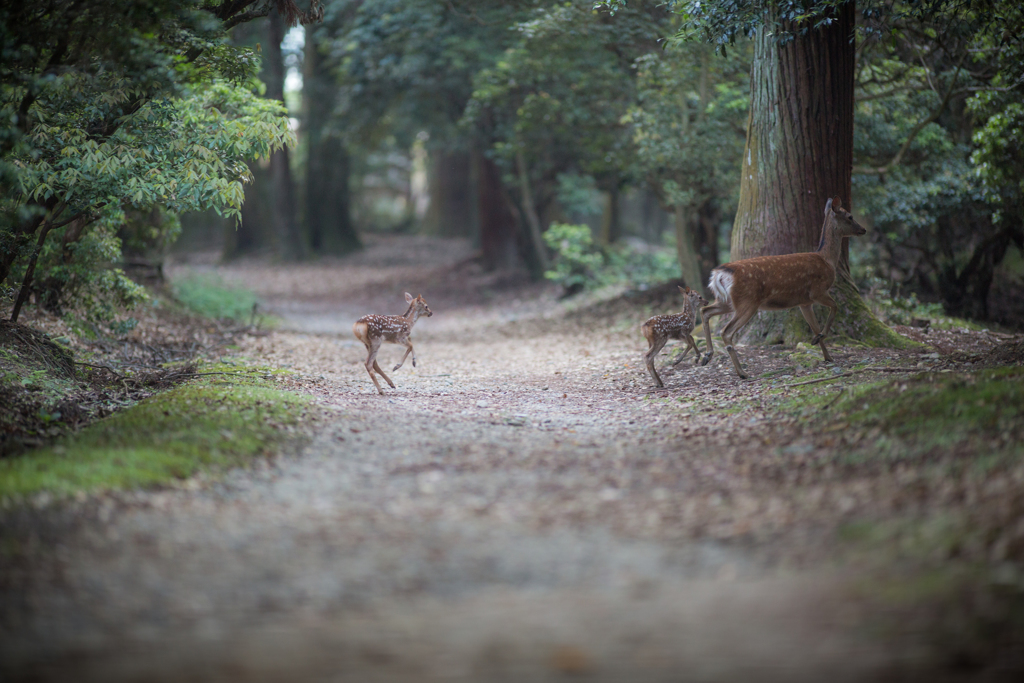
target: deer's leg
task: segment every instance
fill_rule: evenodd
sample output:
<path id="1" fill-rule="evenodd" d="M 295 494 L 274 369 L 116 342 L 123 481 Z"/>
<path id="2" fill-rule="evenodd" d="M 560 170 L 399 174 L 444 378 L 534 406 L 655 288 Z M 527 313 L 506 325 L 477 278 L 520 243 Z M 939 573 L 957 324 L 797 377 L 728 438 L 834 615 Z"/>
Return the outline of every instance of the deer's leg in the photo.
<path id="1" fill-rule="evenodd" d="M 392 389 L 396 388 L 394 384 L 390 378 L 386 375 L 380 367 L 375 358 L 373 364 L 373 369 L 384 378 L 384 379 L 389 385 Z"/>
<path id="2" fill-rule="evenodd" d="M 735 371 L 740 378 L 747 379 L 748 377 L 742 370 L 737 354 L 733 346 L 733 338 L 747 323 L 757 312 L 758 308 L 755 306 L 744 309 L 735 311 L 735 315 L 725 327 L 722 331 L 721 336 L 726 345 L 726 349 L 734 366 Z"/>
<path id="3" fill-rule="evenodd" d="M 721 315 L 729 312 L 733 309 L 728 302 L 721 302 L 717 301 L 701 309 L 701 314 L 707 345 L 707 352 L 700 360 L 700 365 L 705 366 L 713 356 L 714 351 L 713 347 L 710 318 L 714 316 Z"/>
<path id="4" fill-rule="evenodd" d="M 822 351 L 825 361 L 830 362 L 834 362 L 828 350 L 825 345 L 824 339 L 826 332 L 820 331 L 811 303 L 800 307 L 801 312 L 814 334 L 811 343 L 819 345 Z M 836 312 L 831 311 L 826 326 L 830 323 Z"/>
<path id="5" fill-rule="evenodd" d="M 663 387 L 664 385 L 657 372 L 654 366 L 654 359 L 660 352 L 667 342 L 667 337 L 660 339 L 653 339 L 649 340 L 650 348 L 644 357 L 646 366 L 658 387 Z"/>
<path id="6" fill-rule="evenodd" d="M 695 364 L 699 364 L 701 356 L 695 340 L 691 334 L 685 334 L 684 339 L 688 345 L 686 350 L 680 357 L 679 362 L 689 351 L 691 347 L 695 354 Z"/>
<path id="7" fill-rule="evenodd" d="M 383 395 L 384 393 L 374 373 L 374 367 L 376 363 L 375 358 L 376 354 L 379 349 L 379 345 L 375 348 L 369 344 L 367 344 L 368 357 L 364 365 L 379 394 Z"/>
<path id="8" fill-rule="evenodd" d="M 405 343 L 406 348 L 406 352 L 402 359 L 398 364 L 394 366 L 393 371 L 397 371 L 404 363 L 411 353 L 413 356 L 413 368 L 416 365 L 415 360 L 415 356 L 411 339 Z"/>
<path id="9" fill-rule="evenodd" d="M 821 337 L 823 338 L 828 335 L 838 310 L 838 306 L 827 291 L 813 298 L 814 302 L 829 308 L 830 312 L 825 324 Z M 818 343 L 813 341 L 811 343 Z"/>
<path id="10" fill-rule="evenodd" d="M 681 339 L 687 342 L 685 346 L 682 354 L 673 362 L 673 366 L 676 366 L 683 361 L 688 354 L 691 349 L 691 345 L 687 337 L 690 335 L 684 335 Z M 700 359 L 700 355 L 698 351 L 697 356 L 697 363 Z"/>

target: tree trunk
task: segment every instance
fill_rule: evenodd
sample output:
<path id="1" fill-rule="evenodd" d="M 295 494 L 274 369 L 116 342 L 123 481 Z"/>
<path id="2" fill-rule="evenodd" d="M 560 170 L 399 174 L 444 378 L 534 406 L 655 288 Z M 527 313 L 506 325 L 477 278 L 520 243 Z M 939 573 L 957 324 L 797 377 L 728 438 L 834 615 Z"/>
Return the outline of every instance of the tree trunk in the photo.
<path id="1" fill-rule="evenodd" d="M 989 319 L 988 297 L 994 277 L 996 269 L 1003 259 L 1011 244 L 1024 244 L 1024 231 L 1019 220 L 1012 217 L 1005 217 L 1001 227 L 979 243 L 975 248 L 969 261 L 957 275 L 952 265 L 940 275 L 939 282 L 946 310 L 952 315 L 982 320 Z M 992 230 L 990 226 L 980 226 L 978 232 L 988 232 Z"/>
<path id="2" fill-rule="evenodd" d="M 810 251 L 819 243 L 826 201 L 837 194 L 850 207 L 853 144 L 854 80 L 854 1 L 837 7 L 832 25 L 801 33 L 797 27 L 784 25 L 795 33 L 792 41 L 779 45 L 769 17 L 755 39 L 755 52 L 751 74 L 751 108 L 742 167 L 739 203 L 732 234 L 732 259 Z M 832 294 L 840 308 L 833 330 L 861 341 L 877 344 L 900 344 L 900 339 L 871 314 L 848 275 L 846 244 Z M 748 340 L 784 341 L 791 343 L 811 335 L 797 310 L 779 313 L 760 312 L 744 334 Z"/>
<path id="3" fill-rule="evenodd" d="M 480 151 L 473 154 L 475 175 L 477 179 L 480 235 L 480 245 L 484 267 L 490 270 L 512 269 L 520 265 L 517 245 L 516 220 L 508 205 L 502 186 L 500 169 Z"/>
<path id="4" fill-rule="evenodd" d="M 38 236 L 37 243 L 28 262 L 21 286 L 12 310 L 10 322 L 17 323 L 21 310 L 29 295 L 36 265 L 47 236 L 54 224 L 53 222 L 62 211 L 65 205 L 61 203 L 60 210 L 53 215 L 48 216 L 44 222 Z"/>
<path id="5" fill-rule="evenodd" d="M 603 246 L 607 246 L 616 243 L 621 237 L 620 206 L 620 191 L 617 185 L 613 185 L 607 193 L 607 201 L 605 205 L 598 239 L 598 243 Z"/>
<path id="6" fill-rule="evenodd" d="M 423 223 L 423 231 L 427 234 L 445 237 L 473 237 L 476 232 L 476 222 L 472 181 L 472 163 L 470 153 L 462 151 L 447 152 L 438 149 L 430 151 L 430 161 L 428 181 L 430 202 Z"/>
<path id="7" fill-rule="evenodd" d="M 674 214 L 674 221 L 677 255 L 682 275 L 682 279 L 685 285 L 700 292 L 704 291 L 704 281 L 693 234 L 693 212 L 692 207 L 684 205 L 677 205 Z"/>
<path id="8" fill-rule="evenodd" d="M 271 154 L 270 163 L 273 195 L 275 226 L 286 257 L 292 259 L 299 259 L 305 256 L 306 249 L 296 216 L 296 204 L 294 184 L 291 172 L 288 147 L 284 147 Z M 269 14 L 269 38 L 266 52 L 267 67 L 266 80 L 267 88 L 266 97 L 284 102 L 284 91 L 285 69 L 281 46 L 285 32 L 285 23 L 279 12 L 275 10 Z"/>
<path id="9" fill-rule="evenodd" d="M 516 154 L 516 162 L 520 187 L 520 193 L 534 257 L 540 270 L 540 276 L 548 270 L 547 248 L 543 241 L 542 230 L 530 186 L 529 175 L 524 156 L 520 147 Z"/>
<path id="10" fill-rule="evenodd" d="M 306 231 L 312 251 L 317 254 L 341 255 L 360 249 L 362 245 L 351 218 L 351 205 L 349 184 L 350 162 L 348 151 L 340 137 L 331 132 L 330 123 L 338 89 L 325 58 L 320 52 L 319 31 L 310 27 L 306 32 L 303 91 L 307 156 L 306 171 L 305 213 Z"/>
<path id="11" fill-rule="evenodd" d="M 256 253 L 268 248 L 274 243 L 273 198 L 270 188 L 271 178 L 267 168 L 263 168 L 258 162 L 248 162 L 249 169 L 253 176 L 253 182 L 244 187 L 245 196 L 241 209 L 241 215 L 239 221 L 231 220 L 225 221 L 225 235 L 223 251 L 223 258 L 227 260 Z"/>

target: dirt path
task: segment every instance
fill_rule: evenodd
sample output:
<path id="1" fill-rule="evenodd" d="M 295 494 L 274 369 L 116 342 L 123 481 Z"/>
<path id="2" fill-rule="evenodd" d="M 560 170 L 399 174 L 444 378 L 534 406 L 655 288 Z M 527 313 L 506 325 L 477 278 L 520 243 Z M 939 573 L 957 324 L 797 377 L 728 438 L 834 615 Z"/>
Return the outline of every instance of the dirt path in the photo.
<path id="1" fill-rule="evenodd" d="M 294 328 L 253 340 L 243 354 L 293 369 L 334 415 L 301 455 L 279 458 L 196 490 L 130 494 L 7 518 L 12 527 L 33 525 L 26 542 L 50 549 L 18 579 L 25 588 L 5 611 L 0 654 L 18 678 L 88 681 L 335 681 L 555 681 L 570 677 L 598 681 L 790 681 L 906 679 L 928 663 L 913 637 L 875 636 L 849 569 L 830 560 L 830 529 L 869 503 L 867 487 L 888 486 L 886 480 L 801 483 L 801 466 L 823 445 L 791 424 L 766 421 L 766 383 L 738 381 L 722 356 L 703 369 L 685 363 L 664 376 L 671 391 L 652 396 L 638 357 L 643 343 L 632 323 L 603 328 L 581 324 L 538 288 L 504 290 L 511 276 L 486 276 L 457 265 L 469 252 L 459 243 L 437 251 L 429 266 L 372 266 L 394 246 L 383 243 L 359 264 L 344 262 L 286 270 L 248 266 L 222 270 L 225 277 L 256 288 Z M 363 350 L 350 335 L 351 321 L 364 312 L 400 312 L 402 290 L 421 288 L 436 316 L 418 323 L 414 336 L 420 365 L 392 373 L 398 389 L 377 397 L 362 366 Z M 747 349 L 744 358 L 755 373 L 785 366 L 786 356 L 775 351 Z M 398 361 L 399 347 L 382 352 L 385 368 Z M 838 350 L 841 364 L 854 352 Z"/>

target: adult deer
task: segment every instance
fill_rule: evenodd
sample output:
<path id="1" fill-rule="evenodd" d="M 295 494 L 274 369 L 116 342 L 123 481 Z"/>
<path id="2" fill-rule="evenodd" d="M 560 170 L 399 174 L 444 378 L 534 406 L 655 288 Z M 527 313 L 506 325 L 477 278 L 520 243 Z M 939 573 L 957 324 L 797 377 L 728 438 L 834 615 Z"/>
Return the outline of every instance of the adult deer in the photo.
<path id="1" fill-rule="evenodd" d="M 405 299 L 410 304 L 404 316 L 373 315 L 365 315 L 354 323 L 353 332 L 357 339 L 364 344 L 368 352 L 365 367 L 378 391 L 382 396 L 384 393 L 375 376 L 375 370 L 394 390 L 395 384 L 381 369 L 376 361 L 377 354 L 383 341 L 406 346 L 406 352 L 401 361 L 392 369 L 397 372 L 411 353 L 413 367 L 416 367 L 416 358 L 410 336 L 414 324 L 421 315 L 432 316 L 432 312 L 421 295 L 414 299 L 410 293 L 405 293 Z"/>
<path id="2" fill-rule="evenodd" d="M 644 357 L 646 366 L 659 388 L 664 386 L 654 366 L 655 359 L 669 339 L 684 340 L 688 345 L 679 361 L 692 349 L 695 353 L 695 363 L 700 362 L 701 355 L 691 334 L 695 326 L 697 311 L 708 303 L 698 292 L 689 288 L 678 287 L 684 296 L 684 304 L 682 312 L 675 314 L 662 315 L 651 317 L 641 327 L 641 331 L 647 340 L 650 347 Z"/>
<path id="3" fill-rule="evenodd" d="M 854 220 L 850 212 L 843 209 L 839 196 L 826 202 L 824 223 L 818 249 L 814 252 L 756 257 L 722 265 L 712 270 L 709 285 L 717 300 L 701 310 L 708 350 L 700 363 L 705 366 L 713 356 L 710 317 L 733 312 L 732 318 L 720 332 L 736 372 L 740 378 L 746 379 L 733 344 L 734 337 L 759 310 L 782 310 L 799 307 L 814 336 L 810 343 L 819 345 L 826 361 L 833 361 L 824 342 L 839 308 L 828 293 L 835 281 L 837 264 L 841 255 L 843 237 L 865 235 L 866 230 Z M 820 329 L 812 308 L 814 302 L 830 308 L 824 331 Z"/>

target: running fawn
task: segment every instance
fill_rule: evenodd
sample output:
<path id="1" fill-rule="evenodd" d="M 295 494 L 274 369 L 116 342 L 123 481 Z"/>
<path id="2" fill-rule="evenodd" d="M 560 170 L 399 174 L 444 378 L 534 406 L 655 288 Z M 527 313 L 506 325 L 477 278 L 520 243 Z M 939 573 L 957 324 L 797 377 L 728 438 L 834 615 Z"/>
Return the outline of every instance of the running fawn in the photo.
<path id="1" fill-rule="evenodd" d="M 695 326 L 697 310 L 709 303 L 698 292 L 689 288 L 678 287 L 684 296 L 684 305 L 681 313 L 655 316 L 646 321 L 641 327 L 641 331 L 648 341 L 649 349 L 644 357 L 647 368 L 659 388 L 664 385 L 655 368 L 654 361 L 669 339 L 686 340 L 687 346 L 679 360 L 683 359 L 692 347 L 696 355 L 695 362 L 700 362 L 701 355 L 691 334 Z"/>
<path id="2" fill-rule="evenodd" d="M 374 373 L 379 374 L 394 390 L 395 384 L 381 369 L 376 361 L 377 354 L 383 341 L 406 346 L 406 352 L 401 361 L 392 369 L 397 372 L 411 353 L 413 367 L 416 367 L 416 358 L 410 336 L 414 324 L 421 315 L 432 316 L 432 312 L 421 295 L 413 299 L 411 294 L 405 292 L 405 298 L 410 306 L 403 316 L 378 315 L 374 314 L 364 316 L 353 324 L 353 333 L 365 346 L 369 355 L 364 365 L 380 395 L 384 393 Z"/>
<path id="3" fill-rule="evenodd" d="M 709 285 L 717 300 L 701 310 L 708 350 L 700 362 L 705 366 L 714 354 L 709 319 L 717 315 L 732 313 L 732 318 L 720 332 L 735 370 L 740 378 L 746 379 L 733 344 L 735 336 L 759 310 L 782 310 L 798 307 L 814 335 L 811 343 L 820 345 L 825 361 L 833 361 L 824 342 L 837 312 L 837 305 L 829 294 L 836 277 L 836 267 L 842 252 L 842 238 L 864 235 L 867 231 L 855 221 L 851 213 L 842 208 L 840 198 L 836 197 L 827 201 L 819 248 L 814 252 L 756 257 L 722 265 L 712 270 Z M 811 307 L 815 302 L 831 309 L 824 330 L 820 329 Z"/>

